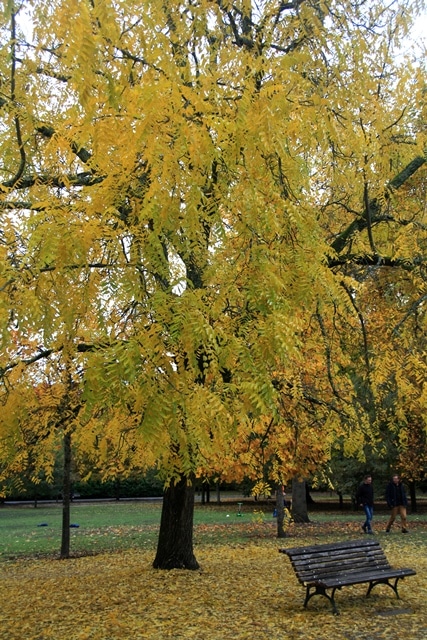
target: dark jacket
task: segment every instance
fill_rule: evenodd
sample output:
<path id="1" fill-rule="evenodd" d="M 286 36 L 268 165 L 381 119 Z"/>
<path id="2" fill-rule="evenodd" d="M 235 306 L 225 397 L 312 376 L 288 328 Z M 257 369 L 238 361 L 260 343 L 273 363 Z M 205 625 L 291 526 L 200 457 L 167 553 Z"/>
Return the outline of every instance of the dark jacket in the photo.
<path id="1" fill-rule="evenodd" d="M 400 481 L 397 485 L 392 481 L 390 481 L 387 486 L 386 491 L 386 499 L 388 507 L 391 508 L 398 506 L 407 506 L 407 498 L 404 486 Z"/>
<path id="2" fill-rule="evenodd" d="M 373 488 L 372 484 L 364 483 L 359 486 L 357 493 L 357 503 L 368 506 L 373 507 L 374 501 L 374 495 Z"/>

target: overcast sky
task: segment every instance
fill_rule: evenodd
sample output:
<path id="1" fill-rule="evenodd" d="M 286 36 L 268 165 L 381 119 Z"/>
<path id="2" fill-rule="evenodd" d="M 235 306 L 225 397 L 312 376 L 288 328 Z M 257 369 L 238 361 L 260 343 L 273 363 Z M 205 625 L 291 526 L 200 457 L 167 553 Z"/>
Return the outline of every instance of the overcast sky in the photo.
<path id="1" fill-rule="evenodd" d="M 427 9 L 425 14 L 418 19 L 414 27 L 413 32 L 413 36 L 415 40 L 421 39 L 426 45 L 427 41 Z"/>

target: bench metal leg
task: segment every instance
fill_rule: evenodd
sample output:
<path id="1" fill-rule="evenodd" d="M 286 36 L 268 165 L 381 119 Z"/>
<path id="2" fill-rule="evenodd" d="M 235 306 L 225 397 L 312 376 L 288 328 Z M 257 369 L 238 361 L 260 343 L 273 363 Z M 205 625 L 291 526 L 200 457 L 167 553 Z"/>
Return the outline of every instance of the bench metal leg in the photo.
<path id="1" fill-rule="evenodd" d="M 400 597 L 398 591 L 397 586 L 399 579 L 403 579 L 404 578 L 400 576 L 395 579 L 394 584 L 391 583 L 389 579 L 381 579 L 373 581 L 370 582 L 366 596 L 368 597 L 372 589 L 376 586 L 380 584 L 384 584 L 392 588 L 395 593 L 397 598 L 400 599 Z"/>
<path id="2" fill-rule="evenodd" d="M 341 587 L 336 587 L 332 589 L 332 591 L 330 595 L 326 592 L 326 588 L 322 586 L 314 586 L 316 587 L 306 586 L 306 595 L 304 605 L 306 608 L 309 601 L 312 597 L 317 595 L 321 595 L 327 598 L 330 602 L 332 606 L 333 614 L 335 615 L 339 615 L 339 612 L 336 606 L 334 597 L 336 589 Z M 312 588 L 316 590 L 310 593 Z"/>

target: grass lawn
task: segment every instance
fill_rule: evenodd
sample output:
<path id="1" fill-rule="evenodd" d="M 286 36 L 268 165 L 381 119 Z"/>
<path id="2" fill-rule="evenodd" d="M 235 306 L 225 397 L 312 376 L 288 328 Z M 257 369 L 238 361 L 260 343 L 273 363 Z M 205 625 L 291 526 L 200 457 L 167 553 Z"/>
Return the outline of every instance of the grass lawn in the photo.
<path id="1" fill-rule="evenodd" d="M 132 549 L 144 549 L 155 550 L 161 514 L 161 502 L 123 501 L 119 502 L 75 502 L 71 508 L 71 523 L 76 526 L 71 529 L 71 549 L 73 554 L 81 555 Z M 62 507 L 60 503 L 41 504 L 36 508 L 30 505 L 8 506 L 0 507 L 0 562 L 11 558 L 53 556 L 59 552 L 61 536 Z M 241 543 L 254 538 L 260 539 L 274 537 L 277 523 L 273 515 L 273 505 L 263 505 L 257 506 L 250 502 L 243 502 L 241 509 L 235 502 L 213 503 L 206 505 L 196 504 L 194 519 L 194 542 L 196 546 L 206 544 Z M 357 531 L 363 519 L 362 513 L 349 511 L 344 514 L 331 511 L 317 511 L 310 514 L 311 524 L 302 528 L 320 539 L 324 536 L 339 536 L 348 531 Z M 418 538 L 418 526 L 427 523 L 427 513 L 408 517 L 412 527 L 412 536 Z M 375 515 L 374 521 L 377 532 L 383 532 L 388 515 L 386 512 Z M 290 532 L 297 530 L 294 525 Z"/>
<path id="2" fill-rule="evenodd" d="M 399 583 L 400 601 L 389 587 L 379 585 L 366 600 L 366 584 L 345 588 L 335 595 L 341 616 L 333 616 L 326 598 L 312 598 L 307 610 L 303 609 L 304 589 L 296 580 L 288 559 L 277 551 L 279 547 L 320 543 L 361 536 L 362 513 L 315 512 L 311 515 L 312 523 L 291 525 L 288 538 L 279 541 L 275 536 L 275 521 L 270 507 L 258 507 L 244 503 L 240 517 L 235 504 L 196 505 L 194 538 L 196 556 L 201 566 L 200 572 L 152 570 L 161 510 L 161 503 L 122 502 L 118 503 L 77 503 L 72 506 L 72 522 L 80 526 L 71 530 L 74 559 L 57 561 L 60 539 L 61 505 L 0 507 L 0 640 L 121 640 L 159 640 L 192 638 L 196 640 L 328 640 L 381 640 L 399 640 L 403 636 L 416 640 L 427 639 L 426 584 L 427 562 L 427 515 L 409 516 L 410 535 L 402 535 L 396 525 L 391 534 L 384 533 L 387 513 L 375 515 L 377 535 L 392 565 L 414 567 L 418 574 Z"/>
<path id="3" fill-rule="evenodd" d="M 120 502 L 75 502 L 71 508 L 71 523 L 76 526 L 71 528 L 71 543 L 72 551 L 79 555 L 136 548 L 155 548 L 161 515 L 161 502 L 141 502 L 124 501 Z M 61 503 L 40 504 L 36 509 L 30 505 L 0 507 L 0 561 L 9 558 L 36 555 L 48 555 L 57 553 L 60 546 L 62 514 Z M 273 507 L 256 508 L 244 504 L 239 517 L 239 507 L 234 503 L 217 505 L 212 503 L 204 506 L 196 504 L 194 517 L 195 529 L 195 542 L 242 541 L 255 524 L 259 530 L 259 524 L 269 525 L 268 532 L 276 521 L 272 518 Z"/>
<path id="4" fill-rule="evenodd" d="M 74 503 L 71 508 L 71 523 L 79 526 L 70 530 L 72 551 L 81 554 L 148 546 L 154 545 L 160 520 L 161 503 L 120 502 L 90 503 Z M 62 505 L 54 503 L 47 505 L 43 504 L 35 508 L 31 506 L 7 506 L 0 509 L 0 559 L 35 554 L 42 555 L 58 553 L 61 537 Z"/>

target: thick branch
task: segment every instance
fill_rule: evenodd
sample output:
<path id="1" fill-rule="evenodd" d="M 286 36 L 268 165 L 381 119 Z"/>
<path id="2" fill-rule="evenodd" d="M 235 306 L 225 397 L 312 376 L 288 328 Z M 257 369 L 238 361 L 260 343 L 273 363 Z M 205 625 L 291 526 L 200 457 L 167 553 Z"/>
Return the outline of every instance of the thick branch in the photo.
<path id="1" fill-rule="evenodd" d="M 92 157 L 92 154 L 84 148 L 79 147 L 73 140 L 70 144 L 70 147 L 73 152 L 84 164 L 88 163 Z M 43 125 L 36 129 L 37 132 L 41 134 L 45 137 L 50 139 L 54 136 L 55 130 L 51 127 Z"/>
<path id="2" fill-rule="evenodd" d="M 389 182 L 388 187 L 391 190 L 400 188 L 426 161 L 426 157 L 418 156 L 413 160 L 396 176 Z"/>
<path id="3" fill-rule="evenodd" d="M 7 373 L 20 365 L 28 366 L 48 358 L 55 353 L 60 353 L 64 350 L 62 345 L 55 349 L 40 349 L 37 353 L 30 357 L 16 360 L 8 363 L 4 367 L 0 367 L 0 379 Z M 111 346 L 111 343 L 100 342 L 99 344 L 91 343 L 80 343 L 76 345 L 76 351 L 79 353 L 84 353 L 91 352 Z"/>
<path id="4" fill-rule="evenodd" d="M 20 164 L 16 173 L 12 178 L 4 183 L 5 188 L 11 188 L 18 182 L 23 174 L 26 163 L 26 157 L 22 137 L 19 116 L 15 114 L 14 119 L 16 136 L 20 157 Z M 11 22 L 11 102 L 15 107 L 16 101 L 16 14 L 12 11 Z"/>
<path id="5" fill-rule="evenodd" d="M 35 355 L 30 358 L 19 360 L 14 361 L 9 363 L 3 367 L 0 367 L 0 378 L 2 378 L 7 372 L 12 370 L 19 365 L 23 364 L 28 365 L 34 364 L 40 360 L 48 358 L 54 351 L 53 349 L 42 349 L 35 354 Z"/>
<path id="6" fill-rule="evenodd" d="M 341 233 L 337 237 L 332 243 L 331 247 L 338 255 L 343 251 L 348 241 L 356 232 L 360 232 L 364 230 L 368 227 L 369 219 L 368 212 L 369 210 L 372 225 L 378 221 L 378 215 L 380 211 L 378 203 L 376 199 L 372 199 L 367 203 L 365 203 L 365 211 L 356 219 Z M 413 160 L 398 174 L 387 184 L 386 191 L 390 192 L 399 188 L 426 162 L 426 158 L 419 156 Z M 335 265 L 329 263 L 331 267 Z M 347 258 L 345 262 L 349 261 Z M 332 262 L 338 262 L 334 260 Z"/>
<path id="7" fill-rule="evenodd" d="M 427 263 L 427 258 L 418 257 L 412 260 L 408 259 L 395 259 L 385 256 L 375 254 L 367 255 L 369 254 L 362 255 L 348 254 L 333 258 L 328 259 L 328 265 L 330 268 L 342 266 L 349 264 L 351 265 L 368 266 L 398 267 L 407 270 L 412 270 L 416 266 Z"/>
<path id="8" fill-rule="evenodd" d="M 362 333 L 363 341 L 363 352 L 368 382 L 370 383 L 371 366 L 369 356 L 369 349 L 368 338 L 365 321 L 362 313 L 358 307 L 355 300 L 354 296 L 348 286 L 343 282 L 341 282 L 341 286 L 343 287 L 346 292 L 353 307 L 357 315 L 359 320 Z"/>
<path id="9" fill-rule="evenodd" d="M 19 180 L 19 183 L 14 185 L 14 189 L 26 189 L 38 184 L 42 184 L 57 188 L 81 187 L 92 186 L 101 182 L 105 179 L 105 176 L 97 176 L 90 172 L 81 172 L 75 174 L 64 176 L 65 177 L 46 175 L 33 175 L 24 177 Z M 5 182 L 2 186 L 8 186 Z M 10 209 L 12 207 L 8 206 L 6 208 Z"/>
<path id="10" fill-rule="evenodd" d="M 338 400 L 343 401 L 343 399 L 339 393 L 335 385 L 332 372 L 332 355 L 330 347 L 328 343 L 328 339 L 326 329 L 319 309 L 317 309 L 315 316 L 318 322 L 323 339 L 325 351 L 327 370 L 327 375 L 330 386 L 332 391 L 334 395 Z"/>

